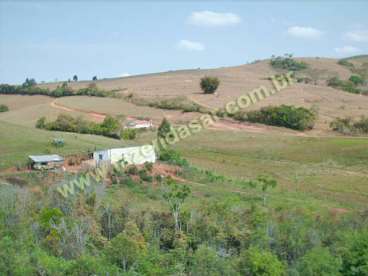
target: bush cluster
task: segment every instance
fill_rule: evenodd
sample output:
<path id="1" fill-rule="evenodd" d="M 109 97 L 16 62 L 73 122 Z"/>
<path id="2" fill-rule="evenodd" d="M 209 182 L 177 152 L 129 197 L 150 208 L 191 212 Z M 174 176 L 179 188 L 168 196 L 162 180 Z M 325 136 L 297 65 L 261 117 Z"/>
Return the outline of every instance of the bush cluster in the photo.
<path id="1" fill-rule="evenodd" d="M 191 101 L 184 97 L 174 97 L 176 98 L 163 99 L 159 99 L 151 101 L 150 101 L 146 104 L 151 107 L 170 110 L 180 110 L 184 112 L 201 112 L 201 113 L 205 112 L 204 108 L 197 104 Z"/>
<path id="2" fill-rule="evenodd" d="M 162 149 L 159 153 L 159 160 L 166 162 L 173 165 L 182 166 L 188 166 L 188 161 L 182 157 L 180 153 L 172 149 Z"/>
<path id="3" fill-rule="evenodd" d="M 215 93 L 220 83 L 220 80 L 216 77 L 204 77 L 203 79 L 202 77 L 200 84 L 202 91 L 206 94 L 211 94 Z"/>
<path id="4" fill-rule="evenodd" d="M 242 111 L 235 114 L 233 118 L 242 121 L 247 121 L 257 123 L 267 124 L 268 125 L 279 126 L 302 131 L 313 128 L 315 123 L 316 117 L 316 113 L 308 109 L 301 107 L 297 107 L 285 105 L 280 106 L 273 106 L 265 107 L 257 111 L 252 111 L 246 112 Z"/>
<path id="5" fill-rule="evenodd" d="M 334 77 L 328 80 L 327 85 L 331 87 L 345 91 L 351 93 L 358 94 L 362 93 L 362 90 L 358 88 L 359 83 L 362 81 L 363 84 L 363 80 L 358 76 L 353 76 L 348 80 L 342 80 L 337 77 Z"/>
<path id="6" fill-rule="evenodd" d="M 37 128 L 55 131 L 73 132 L 75 133 L 100 135 L 113 138 L 120 139 L 121 123 L 116 119 L 110 116 L 107 116 L 102 123 L 97 123 L 88 121 L 80 117 L 76 118 L 66 114 L 60 114 L 55 121 L 47 122 L 45 117 L 42 117 L 37 121 L 36 126 Z"/>
<path id="7" fill-rule="evenodd" d="M 63 83 L 62 85 L 52 90 L 45 88 L 38 87 L 34 85 L 28 84 L 18 85 L 0 84 L 0 94 L 13 95 L 43 95 L 53 97 L 78 96 L 84 96 L 107 97 L 113 97 L 114 93 L 112 92 L 101 90 L 94 85 L 93 84 L 86 88 L 82 88 L 75 91 L 66 84 L 68 83 Z"/>
<path id="8" fill-rule="evenodd" d="M 9 111 L 9 110 L 8 106 L 1 104 L 0 105 L 0 112 L 5 112 Z"/>
<path id="9" fill-rule="evenodd" d="M 349 117 L 345 118 L 337 118 L 333 121 L 330 124 L 330 128 L 335 131 L 336 131 L 345 135 L 363 135 L 368 134 L 368 117 L 363 117 L 356 121 Z"/>
<path id="10" fill-rule="evenodd" d="M 136 138 L 137 134 L 137 130 L 136 129 L 132 129 L 126 128 L 121 131 L 121 138 L 125 140 L 134 140 Z"/>
<path id="11" fill-rule="evenodd" d="M 290 54 L 286 54 L 283 56 L 276 56 L 278 57 L 272 56 L 271 59 L 270 63 L 273 68 L 286 70 L 291 71 L 299 71 L 307 68 L 307 64 L 303 62 L 301 62 L 294 60 L 292 55 Z"/>

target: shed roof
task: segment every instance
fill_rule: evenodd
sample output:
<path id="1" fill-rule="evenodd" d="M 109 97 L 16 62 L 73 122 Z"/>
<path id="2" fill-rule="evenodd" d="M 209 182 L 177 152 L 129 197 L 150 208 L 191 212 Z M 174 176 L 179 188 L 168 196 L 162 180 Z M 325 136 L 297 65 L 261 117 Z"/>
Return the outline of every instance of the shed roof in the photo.
<path id="1" fill-rule="evenodd" d="M 61 162 L 65 160 L 60 156 L 58 155 L 30 155 L 29 158 L 33 161 L 37 163 L 44 162 Z"/>

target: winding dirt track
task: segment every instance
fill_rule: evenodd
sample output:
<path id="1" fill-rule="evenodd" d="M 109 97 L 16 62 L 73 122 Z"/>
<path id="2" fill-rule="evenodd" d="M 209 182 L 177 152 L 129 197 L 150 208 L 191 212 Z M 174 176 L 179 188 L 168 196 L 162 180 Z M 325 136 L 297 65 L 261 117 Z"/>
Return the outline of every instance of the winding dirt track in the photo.
<path id="1" fill-rule="evenodd" d="M 67 107 L 67 106 L 56 103 L 56 100 L 55 100 L 50 103 L 51 108 L 52 107 L 63 111 L 70 112 L 78 112 L 83 113 L 89 116 L 94 120 L 100 122 L 102 122 L 105 118 L 108 115 L 105 113 L 96 112 L 92 111 L 88 111 L 80 109 Z"/>

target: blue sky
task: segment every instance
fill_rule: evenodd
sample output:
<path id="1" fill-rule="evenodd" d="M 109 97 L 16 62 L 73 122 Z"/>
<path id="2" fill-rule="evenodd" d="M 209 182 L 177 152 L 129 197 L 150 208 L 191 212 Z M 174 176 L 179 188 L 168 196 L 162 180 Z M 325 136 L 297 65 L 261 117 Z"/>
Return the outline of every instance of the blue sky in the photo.
<path id="1" fill-rule="evenodd" d="M 341 57 L 368 53 L 368 1 L 362 1 L 304 1 L 227 1 L 137 1 L 133 2 L 123 1 L 60 1 L 0 2 L 0 83 L 22 83 L 26 77 L 32 77 L 39 81 L 66 80 L 76 74 L 82 79 L 91 79 L 94 75 L 104 78 L 190 68 L 208 68 L 243 64 L 258 59 L 269 58 L 272 54 L 279 55 L 286 53 L 292 53 L 297 56 Z"/>

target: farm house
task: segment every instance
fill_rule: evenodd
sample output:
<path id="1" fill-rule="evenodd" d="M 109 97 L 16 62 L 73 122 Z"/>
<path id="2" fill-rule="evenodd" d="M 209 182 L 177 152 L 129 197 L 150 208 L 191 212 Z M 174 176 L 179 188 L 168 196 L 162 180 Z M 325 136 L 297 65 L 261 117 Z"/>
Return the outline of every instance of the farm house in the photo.
<path id="1" fill-rule="evenodd" d="M 93 153 L 93 158 L 97 165 L 101 163 L 115 164 L 120 161 L 124 161 L 129 164 L 133 164 L 138 165 L 148 162 L 152 163 L 156 162 L 156 154 L 153 145 L 144 145 L 142 146 L 133 147 L 119 148 L 109 149 L 105 150 L 97 151 Z"/>
<path id="2" fill-rule="evenodd" d="M 45 170 L 57 169 L 62 167 L 64 163 L 64 158 L 58 155 L 30 155 L 29 157 L 31 165 L 31 168 L 37 170 L 42 170 L 47 169 Z"/>

